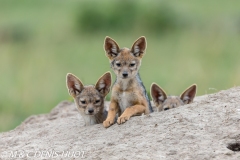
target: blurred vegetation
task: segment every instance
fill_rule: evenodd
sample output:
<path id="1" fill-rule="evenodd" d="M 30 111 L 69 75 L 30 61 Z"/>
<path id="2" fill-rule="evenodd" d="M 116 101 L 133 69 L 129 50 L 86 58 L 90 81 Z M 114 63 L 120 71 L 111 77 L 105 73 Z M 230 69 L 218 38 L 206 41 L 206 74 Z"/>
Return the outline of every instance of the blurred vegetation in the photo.
<path id="1" fill-rule="evenodd" d="M 101 75 L 111 69 L 103 49 L 103 42 L 106 35 L 115 39 L 121 47 L 131 47 L 132 43 L 140 36 L 146 36 L 148 44 L 147 53 L 144 57 L 140 71 L 142 79 L 148 91 L 152 82 L 156 82 L 171 95 L 178 95 L 189 86 L 195 82 L 198 86 L 198 95 L 208 94 L 232 87 L 240 84 L 240 53 L 240 1 L 231 2 L 220 0 L 206 1 L 144 1 L 97 1 L 89 0 L 77 1 L 73 0 L 61 1 L 37 0 L 33 1 L 25 0 L 20 1 L 13 0 L 9 1 L 0 1 L 0 123 L 0 131 L 6 131 L 18 125 L 27 117 L 33 114 L 47 113 L 60 102 L 64 100 L 72 100 L 67 91 L 65 81 L 65 77 L 68 72 L 74 73 L 86 84 L 94 84 Z"/>
<path id="2" fill-rule="evenodd" d="M 163 33 L 169 30 L 173 30 L 181 28 L 179 19 L 183 19 L 184 18 L 177 14 L 175 9 L 171 8 L 168 3 L 164 1 L 160 2 L 151 2 L 156 4 L 154 5 L 151 4 L 151 7 L 145 7 L 145 5 L 137 4 L 136 1 L 130 1 L 125 0 L 121 1 L 117 1 L 109 5 L 102 5 L 102 2 L 97 1 L 93 3 L 97 6 L 102 6 L 100 7 L 92 7 L 93 4 L 92 1 L 85 2 L 84 5 L 85 7 L 76 14 L 76 26 L 79 31 L 94 33 L 99 32 L 127 32 L 131 31 L 135 29 L 142 30 L 150 30 L 153 32 L 159 33 L 159 32 Z"/>
<path id="3" fill-rule="evenodd" d="M 137 16 L 137 12 L 140 12 L 135 4 L 137 2 L 124 0 L 122 1 L 115 1 L 117 2 L 110 4 L 112 5 L 106 5 L 108 4 L 103 5 L 101 1 L 95 1 L 94 4 L 97 6 L 101 6 L 99 7 L 93 7 L 93 2 L 94 1 L 88 1 L 84 3 L 85 7 L 80 10 L 76 16 L 77 28 L 80 31 L 92 33 L 101 32 L 106 32 L 113 31 L 111 32 L 120 31 L 126 31 L 130 29 L 132 30 L 134 26 L 136 23 L 135 21 Z"/>

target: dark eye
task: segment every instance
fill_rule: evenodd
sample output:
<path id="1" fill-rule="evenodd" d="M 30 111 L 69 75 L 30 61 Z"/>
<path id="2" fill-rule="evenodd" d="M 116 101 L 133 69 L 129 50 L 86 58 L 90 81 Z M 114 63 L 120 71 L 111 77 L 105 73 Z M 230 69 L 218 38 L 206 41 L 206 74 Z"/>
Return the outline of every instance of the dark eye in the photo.
<path id="1" fill-rule="evenodd" d="M 116 63 L 116 66 L 120 67 L 122 65 L 120 63 Z"/>
<path id="2" fill-rule="evenodd" d="M 101 100 L 96 100 L 95 103 L 99 103 L 100 101 Z"/>
<path id="3" fill-rule="evenodd" d="M 81 101 L 82 104 L 86 104 L 86 101 Z"/>
<path id="4" fill-rule="evenodd" d="M 135 63 L 133 63 L 129 65 L 132 67 L 135 66 Z"/>

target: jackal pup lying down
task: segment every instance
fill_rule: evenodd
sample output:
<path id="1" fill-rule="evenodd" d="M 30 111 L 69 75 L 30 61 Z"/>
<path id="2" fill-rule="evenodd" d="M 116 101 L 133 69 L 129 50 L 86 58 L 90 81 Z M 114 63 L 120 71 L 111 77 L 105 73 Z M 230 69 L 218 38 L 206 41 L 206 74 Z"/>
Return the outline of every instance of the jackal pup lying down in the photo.
<path id="1" fill-rule="evenodd" d="M 85 122 L 85 125 L 91 125 L 101 123 L 105 120 L 107 115 L 107 111 L 104 108 L 104 103 L 105 97 L 109 92 L 111 84 L 111 75 L 109 71 L 102 76 L 100 77 L 95 86 L 93 85 L 86 85 L 84 86 L 82 82 L 74 75 L 70 73 L 68 73 L 66 79 L 67 83 L 67 87 L 70 95 L 73 97 L 77 108 L 83 118 Z"/>
<path id="2" fill-rule="evenodd" d="M 178 107 L 183 105 L 192 103 L 194 98 L 196 94 L 196 88 L 197 88 L 196 84 L 191 85 L 191 86 L 184 91 L 180 96 L 167 96 L 167 95 L 163 89 L 156 84 L 154 82 L 151 86 L 151 96 L 156 107 L 158 112 L 161 111 L 170 109 Z"/>
<path id="3" fill-rule="evenodd" d="M 131 116 L 140 115 L 143 113 L 148 114 L 146 113 L 152 112 L 152 108 L 144 86 L 139 76 L 138 71 L 141 65 L 141 60 L 144 54 L 146 47 L 146 41 L 145 37 L 141 37 L 135 41 L 131 49 L 125 48 L 120 49 L 116 41 L 107 36 L 105 39 L 104 47 L 106 55 L 109 59 L 111 67 L 116 75 L 117 77 L 115 82 L 112 88 L 112 92 L 110 104 L 107 119 L 103 123 L 104 127 L 108 127 L 114 123 L 116 114 L 118 113 L 117 123 L 121 124 L 130 119 Z"/>

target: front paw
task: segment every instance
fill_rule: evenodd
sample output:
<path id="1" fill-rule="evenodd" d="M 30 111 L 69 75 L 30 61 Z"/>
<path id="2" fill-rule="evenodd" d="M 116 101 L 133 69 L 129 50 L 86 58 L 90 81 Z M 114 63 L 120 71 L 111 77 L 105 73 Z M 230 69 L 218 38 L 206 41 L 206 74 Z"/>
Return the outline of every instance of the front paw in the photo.
<path id="1" fill-rule="evenodd" d="M 113 124 L 114 122 L 114 120 L 106 120 L 103 122 L 103 126 L 106 128 L 107 128 Z"/>
<path id="2" fill-rule="evenodd" d="M 118 124 L 122 124 L 126 122 L 126 121 L 130 119 L 130 116 L 120 116 L 117 121 Z"/>

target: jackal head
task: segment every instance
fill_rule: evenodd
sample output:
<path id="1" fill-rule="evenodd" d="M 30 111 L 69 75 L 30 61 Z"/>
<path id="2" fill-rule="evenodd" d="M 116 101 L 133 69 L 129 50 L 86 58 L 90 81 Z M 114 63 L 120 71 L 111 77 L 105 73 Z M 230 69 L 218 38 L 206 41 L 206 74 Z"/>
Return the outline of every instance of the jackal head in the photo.
<path id="1" fill-rule="evenodd" d="M 106 54 L 110 61 L 111 67 L 117 76 L 118 78 L 123 79 L 132 78 L 136 76 L 141 65 L 141 60 L 144 54 L 146 47 L 146 41 L 145 37 L 141 37 L 136 40 L 132 46 L 131 49 L 125 48 L 120 49 L 116 41 L 110 38 L 111 37 L 107 37 L 105 38 L 104 47 Z"/>
<path id="2" fill-rule="evenodd" d="M 183 105 L 192 103 L 194 98 L 196 94 L 196 84 L 191 85 L 191 86 L 184 91 L 180 96 L 167 96 L 165 91 L 160 87 L 156 84 L 154 82 L 151 86 L 151 96 L 155 105 L 156 106 L 158 111 L 166 110 L 178 107 Z"/>
<path id="3" fill-rule="evenodd" d="M 66 80 L 67 86 L 69 93 L 74 99 L 76 105 L 81 114 L 90 115 L 95 115 L 98 113 L 103 111 L 104 105 L 104 101 L 105 97 L 109 92 L 111 84 L 111 76 L 110 71 L 106 73 L 100 77 L 96 84 L 97 85 L 85 85 L 85 87 L 78 77 L 70 73 L 67 74 Z"/>

